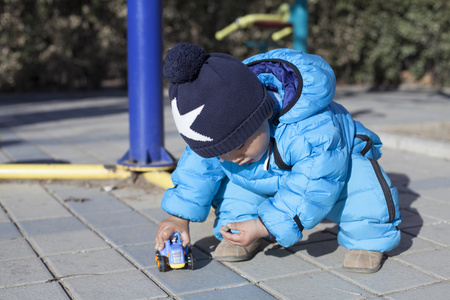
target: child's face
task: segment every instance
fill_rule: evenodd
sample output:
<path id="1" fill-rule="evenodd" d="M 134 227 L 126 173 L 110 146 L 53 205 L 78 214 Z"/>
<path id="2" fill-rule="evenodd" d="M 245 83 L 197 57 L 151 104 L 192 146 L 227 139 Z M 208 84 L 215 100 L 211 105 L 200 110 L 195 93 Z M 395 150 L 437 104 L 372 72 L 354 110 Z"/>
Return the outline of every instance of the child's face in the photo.
<path id="1" fill-rule="evenodd" d="M 257 131 L 239 147 L 225 154 L 220 156 L 221 159 L 235 163 L 241 165 L 259 161 L 265 153 L 268 148 L 270 140 L 270 126 L 268 121 L 266 119 Z"/>

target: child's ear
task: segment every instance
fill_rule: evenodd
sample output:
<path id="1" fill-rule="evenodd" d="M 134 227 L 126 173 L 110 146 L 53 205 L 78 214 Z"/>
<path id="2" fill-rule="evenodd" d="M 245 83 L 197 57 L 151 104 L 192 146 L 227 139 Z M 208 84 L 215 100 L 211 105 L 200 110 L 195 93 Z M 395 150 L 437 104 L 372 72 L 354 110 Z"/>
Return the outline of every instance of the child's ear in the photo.
<path id="1" fill-rule="evenodd" d="M 272 117 L 273 113 L 273 111 L 271 111 L 267 117 L 266 119 L 270 119 Z"/>

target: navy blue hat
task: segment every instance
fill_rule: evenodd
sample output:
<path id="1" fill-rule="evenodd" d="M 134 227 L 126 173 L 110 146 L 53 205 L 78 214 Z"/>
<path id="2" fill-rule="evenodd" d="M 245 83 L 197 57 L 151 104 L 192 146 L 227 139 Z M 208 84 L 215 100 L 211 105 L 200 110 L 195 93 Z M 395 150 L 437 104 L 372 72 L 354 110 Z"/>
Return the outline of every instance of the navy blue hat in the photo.
<path id="1" fill-rule="evenodd" d="M 204 49 L 196 45 L 184 43 L 179 43 L 167 52 L 163 69 L 164 76 L 171 82 L 169 92 L 174 120 L 179 132 L 191 149 L 201 156 L 207 158 L 218 156 L 230 152 L 244 143 L 261 125 L 273 109 L 273 101 L 262 84 L 251 70 L 240 61 L 229 55 L 217 53 L 205 54 Z"/>

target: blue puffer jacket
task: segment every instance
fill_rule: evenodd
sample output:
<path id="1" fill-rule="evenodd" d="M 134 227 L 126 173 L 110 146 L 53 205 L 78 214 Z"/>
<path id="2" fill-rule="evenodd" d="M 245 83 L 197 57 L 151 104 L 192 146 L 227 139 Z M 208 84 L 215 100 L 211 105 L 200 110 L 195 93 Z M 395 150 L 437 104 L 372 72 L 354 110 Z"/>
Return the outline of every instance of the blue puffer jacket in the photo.
<path id="1" fill-rule="evenodd" d="M 266 198 L 258 207 L 258 214 L 267 228 L 276 238 L 279 244 L 286 247 L 294 244 L 302 238 L 302 228 L 311 229 L 324 219 L 338 200 L 346 182 L 356 131 L 358 127 L 379 142 L 378 137 L 353 120 L 345 109 L 333 101 L 336 83 L 334 73 L 330 67 L 321 57 L 289 49 L 277 49 L 266 53 L 254 56 L 244 61 L 271 93 L 276 101 L 272 123 L 272 146 L 270 150 L 270 169 L 264 168 L 265 156 L 258 162 L 241 166 L 215 158 L 205 159 L 197 155 L 188 146 L 182 156 L 172 177 L 175 187 L 166 191 L 162 201 L 162 208 L 168 213 L 193 221 L 200 222 L 206 219 L 210 210 L 212 201 L 223 179 L 227 176 L 231 182 Z M 381 154 L 375 148 L 373 156 L 377 159 Z"/>

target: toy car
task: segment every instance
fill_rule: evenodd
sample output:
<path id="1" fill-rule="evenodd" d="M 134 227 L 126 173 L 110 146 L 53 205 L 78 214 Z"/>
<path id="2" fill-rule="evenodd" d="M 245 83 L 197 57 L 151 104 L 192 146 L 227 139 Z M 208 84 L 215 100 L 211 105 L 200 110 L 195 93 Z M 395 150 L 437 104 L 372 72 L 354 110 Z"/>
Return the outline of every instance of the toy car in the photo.
<path id="1" fill-rule="evenodd" d="M 176 232 L 166 241 L 164 249 L 160 251 L 156 251 L 155 260 L 160 272 L 165 272 L 171 269 L 178 269 L 185 268 L 193 270 L 195 267 L 195 259 L 189 247 L 190 246 L 183 247 L 180 234 Z"/>

